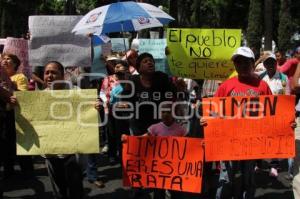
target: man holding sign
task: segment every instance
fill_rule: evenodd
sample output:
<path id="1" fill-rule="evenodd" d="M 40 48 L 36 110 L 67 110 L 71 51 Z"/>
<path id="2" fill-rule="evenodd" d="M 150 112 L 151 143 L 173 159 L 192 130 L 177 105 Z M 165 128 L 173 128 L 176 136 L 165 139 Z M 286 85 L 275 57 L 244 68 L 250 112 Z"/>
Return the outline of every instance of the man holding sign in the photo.
<path id="1" fill-rule="evenodd" d="M 224 82 L 218 89 L 214 97 L 242 96 L 251 96 L 256 97 L 260 95 L 273 95 L 267 83 L 259 79 L 257 75 L 254 74 L 254 65 L 255 59 L 254 54 L 250 48 L 246 47 L 239 47 L 234 53 L 232 57 L 233 62 L 238 75 L 237 77 L 234 77 Z M 242 161 L 231 161 L 221 162 L 221 171 L 219 180 L 220 186 L 217 191 L 217 195 L 216 198 L 223 198 L 225 193 L 229 193 L 231 194 L 232 195 L 227 197 L 240 198 L 248 198 L 246 199 L 254 198 L 255 191 L 254 174 L 255 160 L 246 160 Z M 231 193 L 230 190 L 226 190 L 226 188 L 234 191 Z M 225 186 L 229 184 L 233 187 Z M 238 179 L 240 177 L 242 181 Z"/>

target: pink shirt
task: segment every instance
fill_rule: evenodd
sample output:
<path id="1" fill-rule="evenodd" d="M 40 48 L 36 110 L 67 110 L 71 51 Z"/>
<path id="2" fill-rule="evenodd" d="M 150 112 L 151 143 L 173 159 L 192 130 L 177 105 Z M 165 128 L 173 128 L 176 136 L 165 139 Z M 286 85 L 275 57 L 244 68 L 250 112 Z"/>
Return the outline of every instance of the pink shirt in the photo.
<path id="1" fill-rule="evenodd" d="M 185 136 L 187 133 L 185 129 L 180 125 L 175 122 L 170 126 L 166 126 L 163 122 L 159 122 L 159 123 L 154 124 L 149 127 L 148 130 L 149 133 L 154 136 Z"/>
<path id="2" fill-rule="evenodd" d="M 279 67 L 279 71 L 287 75 L 288 79 L 288 84 L 286 90 L 287 88 L 287 94 L 290 94 L 290 90 L 293 77 L 296 70 L 297 66 L 299 62 L 300 61 L 296 58 L 291 58 L 293 59 L 288 59 L 283 65 Z"/>
<path id="3" fill-rule="evenodd" d="M 107 113 L 109 112 L 108 107 L 108 105 L 110 101 L 110 94 L 112 90 L 113 87 L 119 84 L 119 81 L 117 80 L 115 75 L 112 75 L 105 77 L 102 84 L 100 91 L 100 97 L 103 102 L 104 106 L 105 113 Z"/>
<path id="4" fill-rule="evenodd" d="M 279 71 L 287 75 L 290 80 L 293 76 L 296 70 L 297 66 L 299 62 L 300 61 L 296 58 L 292 58 L 292 59 L 287 60 L 283 65 L 279 67 Z"/>

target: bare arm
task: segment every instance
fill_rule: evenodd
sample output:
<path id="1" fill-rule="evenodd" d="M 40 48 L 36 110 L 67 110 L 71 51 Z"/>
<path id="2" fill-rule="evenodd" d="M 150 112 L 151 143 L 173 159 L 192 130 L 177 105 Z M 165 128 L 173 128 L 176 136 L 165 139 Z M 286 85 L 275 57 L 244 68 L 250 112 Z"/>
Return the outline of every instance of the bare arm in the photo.
<path id="1" fill-rule="evenodd" d="M 33 73 L 32 75 L 32 79 L 37 82 L 41 83 L 43 86 L 45 84 L 43 80 L 38 77 L 38 76 Z"/>
<path id="2" fill-rule="evenodd" d="M 300 93 L 300 86 L 299 82 L 300 74 L 300 62 L 297 66 L 297 68 L 291 81 L 291 89 L 293 93 Z"/>

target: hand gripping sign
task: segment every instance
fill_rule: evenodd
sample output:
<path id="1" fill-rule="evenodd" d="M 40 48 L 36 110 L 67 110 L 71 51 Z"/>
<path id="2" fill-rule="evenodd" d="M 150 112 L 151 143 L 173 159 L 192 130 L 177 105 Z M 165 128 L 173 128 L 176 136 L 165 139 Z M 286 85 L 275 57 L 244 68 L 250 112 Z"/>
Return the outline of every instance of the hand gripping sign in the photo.
<path id="1" fill-rule="evenodd" d="M 201 187 L 203 171 L 203 140 L 197 138 L 175 137 L 167 136 L 169 137 L 162 137 L 144 136 L 142 137 L 128 136 L 126 141 L 123 145 L 123 157 L 122 161 L 123 171 L 123 182 L 124 186 L 155 188 L 182 191 L 200 193 L 201 191 Z"/>
<path id="2" fill-rule="evenodd" d="M 205 128 L 205 161 L 231 160 L 263 159 L 266 158 L 287 158 L 294 157 L 295 153 L 295 144 L 294 131 L 290 125 L 294 120 L 294 108 L 295 96 L 279 96 L 267 95 L 269 96 L 249 97 L 221 97 L 207 98 L 203 100 L 203 112 L 208 124 Z"/>

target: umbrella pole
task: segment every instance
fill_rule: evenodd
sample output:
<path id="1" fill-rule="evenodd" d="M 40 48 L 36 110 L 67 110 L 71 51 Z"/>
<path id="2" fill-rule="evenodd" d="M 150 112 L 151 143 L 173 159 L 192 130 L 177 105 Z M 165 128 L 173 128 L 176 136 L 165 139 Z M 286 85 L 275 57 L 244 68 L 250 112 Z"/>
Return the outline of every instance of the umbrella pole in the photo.
<path id="1" fill-rule="evenodd" d="M 124 34 L 124 31 L 123 22 L 121 22 L 121 26 L 123 41 L 125 52 L 125 56 L 127 62 L 127 54 L 126 50 L 127 52 L 126 46 Z"/>

